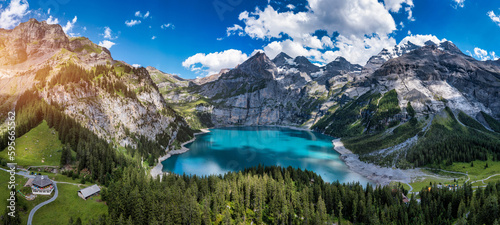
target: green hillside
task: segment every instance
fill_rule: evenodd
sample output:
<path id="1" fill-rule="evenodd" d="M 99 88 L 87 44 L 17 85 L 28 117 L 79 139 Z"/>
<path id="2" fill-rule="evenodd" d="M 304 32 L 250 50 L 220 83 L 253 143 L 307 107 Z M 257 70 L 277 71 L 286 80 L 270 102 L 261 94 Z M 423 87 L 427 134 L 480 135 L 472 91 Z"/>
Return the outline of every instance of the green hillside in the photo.
<path id="1" fill-rule="evenodd" d="M 16 139 L 16 164 L 23 166 L 41 166 L 46 165 L 55 166 L 59 166 L 60 164 L 62 145 L 57 132 L 53 129 L 49 128 L 46 121 L 43 121 L 42 123 L 22 136 Z M 8 151 L 4 150 L 0 152 L 0 159 L 7 159 L 7 155 Z"/>

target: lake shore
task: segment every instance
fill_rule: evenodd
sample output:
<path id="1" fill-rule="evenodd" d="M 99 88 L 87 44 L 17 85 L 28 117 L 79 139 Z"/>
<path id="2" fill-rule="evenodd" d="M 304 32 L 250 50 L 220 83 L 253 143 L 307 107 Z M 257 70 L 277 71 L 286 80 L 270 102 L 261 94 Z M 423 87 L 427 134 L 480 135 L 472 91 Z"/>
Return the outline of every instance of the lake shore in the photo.
<path id="1" fill-rule="evenodd" d="M 347 165 L 350 170 L 363 176 L 375 184 L 384 186 L 389 184 L 394 181 L 408 184 L 417 178 L 426 175 L 419 169 L 409 169 L 405 170 L 383 167 L 374 164 L 361 161 L 358 155 L 346 148 L 339 138 L 332 140 L 333 149 L 340 154 L 340 159 Z M 211 132 L 207 129 L 201 129 L 201 132 L 195 133 L 193 139 L 190 140 L 181 144 L 181 148 L 172 150 L 158 159 L 158 163 L 155 167 L 151 169 L 150 173 L 152 177 L 160 176 L 160 180 L 164 173 L 162 161 L 163 161 L 169 158 L 173 155 L 185 153 L 190 150 L 184 146 L 196 140 L 197 135 Z M 313 131 L 309 129 L 294 126 L 272 125 L 266 126 L 261 127 L 276 127 L 306 131 Z M 238 126 L 224 126 L 227 127 L 240 127 Z"/>
<path id="2" fill-rule="evenodd" d="M 419 169 L 408 169 L 406 170 L 383 167 L 370 163 L 364 162 L 360 160 L 358 155 L 353 153 L 349 149 L 345 148 L 343 144 L 340 139 L 331 140 L 334 148 L 340 155 L 341 160 L 348 166 L 350 170 L 355 172 L 363 176 L 372 181 L 377 185 L 383 186 L 388 185 L 393 181 L 400 182 L 408 184 L 418 177 L 426 175 Z"/>
<path id="3" fill-rule="evenodd" d="M 163 170 L 163 166 L 162 162 L 167 159 L 171 157 L 173 155 L 181 154 L 186 152 L 190 150 L 189 149 L 185 147 L 185 145 L 195 141 L 197 135 L 208 133 L 210 132 L 209 129 L 200 129 L 201 132 L 195 133 L 194 132 L 194 136 L 192 139 L 181 144 L 181 148 L 179 149 L 175 149 L 170 151 L 165 155 L 158 158 L 158 163 L 155 167 L 151 169 L 150 173 L 153 178 L 155 178 L 159 175 L 161 180 L 162 176 L 165 172 L 161 171 Z"/>

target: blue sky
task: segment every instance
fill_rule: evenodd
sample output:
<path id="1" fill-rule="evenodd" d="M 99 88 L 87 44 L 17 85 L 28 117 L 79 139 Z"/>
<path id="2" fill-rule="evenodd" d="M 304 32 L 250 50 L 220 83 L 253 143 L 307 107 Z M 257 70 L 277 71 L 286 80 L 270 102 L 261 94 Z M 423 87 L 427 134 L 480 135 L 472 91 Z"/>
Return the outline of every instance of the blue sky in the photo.
<path id="1" fill-rule="evenodd" d="M 292 56 L 304 55 L 317 64 L 325 64 L 339 56 L 343 56 L 350 61 L 364 65 L 367 59 L 381 50 L 399 43 L 403 40 L 418 43 L 428 40 L 441 41 L 445 39 L 452 41 L 464 52 L 480 60 L 495 59 L 500 55 L 500 43 L 496 37 L 500 37 L 500 1 L 454 0 L 293 0 L 286 1 L 264 0 L 251 1 L 237 0 L 195 0 L 177 1 L 169 0 L 145 1 L 45 0 L 2 0 L 0 11 L 0 27 L 10 29 L 19 23 L 34 18 L 60 24 L 69 36 L 84 36 L 109 48 L 115 59 L 143 66 L 154 66 L 161 70 L 188 78 L 203 76 L 217 72 L 222 68 L 236 66 L 257 51 L 263 51 L 271 57 L 283 51 Z"/>

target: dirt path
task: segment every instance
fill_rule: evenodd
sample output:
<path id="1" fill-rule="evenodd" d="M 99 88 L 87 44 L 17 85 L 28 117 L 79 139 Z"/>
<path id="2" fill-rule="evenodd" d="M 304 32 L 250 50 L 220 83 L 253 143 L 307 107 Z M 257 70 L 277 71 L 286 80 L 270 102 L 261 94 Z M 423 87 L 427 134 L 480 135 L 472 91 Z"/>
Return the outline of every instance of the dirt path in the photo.
<path id="1" fill-rule="evenodd" d="M 486 178 L 481 180 L 477 180 L 470 183 L 473 184 L 471 183 L 481 182 L 486 185 L 486 183 L 484 183 L 484 181 L 489 179 L 495 176 L 499 176 L 500 174 L 496 174 L 492 175 Z"/>

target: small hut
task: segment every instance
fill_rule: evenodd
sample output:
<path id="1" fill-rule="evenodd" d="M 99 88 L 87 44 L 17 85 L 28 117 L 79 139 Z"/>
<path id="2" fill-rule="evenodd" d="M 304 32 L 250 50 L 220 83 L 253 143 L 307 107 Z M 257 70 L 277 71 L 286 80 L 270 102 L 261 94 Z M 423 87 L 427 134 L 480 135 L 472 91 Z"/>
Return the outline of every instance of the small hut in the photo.
<path id="1" fill-rule="evenodd" d="M 93 185 L 86 188 L 82 189 L 78 191 L 78 197 L 79 195 L 82 199 L 87 200 L 89 197 L 98 195 L 99 194 L 101 189 L 96 185 Z"/>

